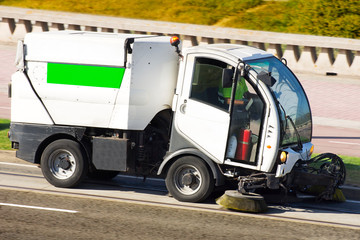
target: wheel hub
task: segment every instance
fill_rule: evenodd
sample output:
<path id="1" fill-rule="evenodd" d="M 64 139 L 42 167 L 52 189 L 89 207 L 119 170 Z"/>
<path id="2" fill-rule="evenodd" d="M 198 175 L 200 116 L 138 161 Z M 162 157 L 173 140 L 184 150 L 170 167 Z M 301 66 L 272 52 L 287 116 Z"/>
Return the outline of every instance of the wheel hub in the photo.
<path id="1" fill-rule="evenodd" d="M 186 166 L 182 166 L 179 168 L 177 170 L 174 174 L 175 186 L 182 194 L 188 195 L 192 195 L 199 191 L 199 190 L 203 183 L 202 177 L 200 174 L 198 169 L 191 165 L 184 165 Z"/>
<path id="2" fill-rule="evenodd" d="M 68 170 L 71 166 L 71 164 L 68 157 L 64 157 L 60 159 L 59 164 L 58 166 L 63 169 L 66 170 Z"/>
<path id="3" fill-rule="evenodd" d="M 182 184 L 186 186 L 190 186 L 194 184 L 196 182 L 196 178 L 194 174 L 192 173 L 187 173 L 183 176 L 182 180 Z"/>

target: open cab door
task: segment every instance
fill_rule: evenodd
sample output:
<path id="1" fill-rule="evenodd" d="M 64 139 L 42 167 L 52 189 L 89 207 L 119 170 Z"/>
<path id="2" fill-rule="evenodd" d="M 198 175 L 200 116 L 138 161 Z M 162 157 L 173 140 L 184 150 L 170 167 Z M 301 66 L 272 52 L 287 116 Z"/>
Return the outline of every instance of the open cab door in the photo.
<path id="1" fill-rule="evenodd" d="M 222 82 L 227 75 L 233 77 L 238 62 L 232 61 L 223 57 L 205 54 L 187 54 L 185 63 L 182 89 L 177 102 L 174 126 L 179 134 L 216 162 L 221 164 L 225 163 L 230 165 L 256 169 L 260 168 L 260 164 L 258 160 L 260 155 L 260 147 L 262 126 L 265 113 L 265 104 L 263 99 L 259 94 L 256 86 L 243 77 L 238 77 L 236 86 L 228 86 Z"/>

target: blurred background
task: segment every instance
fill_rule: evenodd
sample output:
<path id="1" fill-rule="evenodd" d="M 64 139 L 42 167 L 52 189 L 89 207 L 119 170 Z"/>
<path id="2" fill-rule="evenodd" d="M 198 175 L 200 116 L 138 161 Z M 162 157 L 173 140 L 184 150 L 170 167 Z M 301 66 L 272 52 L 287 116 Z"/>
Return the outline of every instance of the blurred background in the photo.
<path id="1" fill-rule="evenodd" d="M 351 38 L 360 38 L 360 4 L 358 0 L 279 0 L 275 1 L 261 0 L 184 0 L 180 1 L 166 0 L 104 0 L 100 1 L 78 0 L 64 0 L 60 1 L 48 0 L 0 0 L 0 5 L 29 8 L 52 10 L 114 16 L 141 19 L 209 25 L 278 32 L 294 33 Z"/>

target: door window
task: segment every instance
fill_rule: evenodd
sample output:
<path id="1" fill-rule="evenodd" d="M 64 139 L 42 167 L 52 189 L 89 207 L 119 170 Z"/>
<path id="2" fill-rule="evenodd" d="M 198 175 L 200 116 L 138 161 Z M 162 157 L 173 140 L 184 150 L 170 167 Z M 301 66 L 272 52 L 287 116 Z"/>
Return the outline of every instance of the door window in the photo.
<path id="1" fill-rule="evenodd" d="M 196 58 L 195 63 L 191 89 L 190 98 L 199 101 L 222 109 L 228 111 L 229 107 L 229 104 L 224 97 L 222 86 L 222 74 L 224 68 L 232 68 L 231 66 L 221 61 L 216 60 L 207 58 Z M 231 94 L 231 87 L 230 92 Z"/>
<path id="2" fill-rule="evenodd" d="M 265 111 L 264 110 L 264 102 L 255 89 L 245 78 L 241 77 L 238 81 L 236 91 L 234 102 L 234 107 L 232 113 L 229 132 L 228 144 L 226 153 L 226 157 L 234 161 L 256 165 L 257 154 L 261 139 L 261 128 L 263 121 Z"/>

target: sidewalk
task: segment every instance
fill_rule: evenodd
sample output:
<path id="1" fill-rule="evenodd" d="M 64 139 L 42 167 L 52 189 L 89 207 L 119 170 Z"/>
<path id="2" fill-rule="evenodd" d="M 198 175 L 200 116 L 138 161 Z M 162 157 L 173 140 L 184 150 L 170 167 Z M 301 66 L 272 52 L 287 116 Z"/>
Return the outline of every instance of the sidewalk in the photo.
<path id="1" fill-rule="evenodd" d="M 313 137 L 312 142 L 315 147 L 315 153 L 331 152 L 341 155 L 360 157 L 360 107 L 359 103 L 360 99 L 360 72 L 357 78 L 338 76 L 325 76 L 309 74 L 296 73 L 308 96 L 312 113 L 314 126 L 313 127 Z"/>
<path id="2" fill-rule="evenodd" d="M 313 117 L 314 124 L 318 125 L 356 129 L 360 130 L 360 72 L 358 77 L 332 76 L 315 75 L 311 74 L 295 73 L 303 86 L 309 99 Z"/>
<path id="3" fill-rule="evenodd" d="M 30 166 L 34 166 L 34 164 L 33 164 L 17 158 L 15 156 L 15 151 L 7 150 L 0 150 L 0 162 L 4 162 L 22 164 L 28 165 Z M 344 194 L 347 200 L 351 200 L 360 201 L 360 187 L 354 186 L 350 186 L 346 185 L 341 187 Z"/>
<path id="4" fill-rule="evenodd" d="M 10 119 L 10 100 L 8 97 L 8 85 L 10 82 L 11 74 L 15 72 L 16 70 L 15 64 L 16 46 L 15 44 L 8 45 L 0 43 L 0 118 Z"/>

